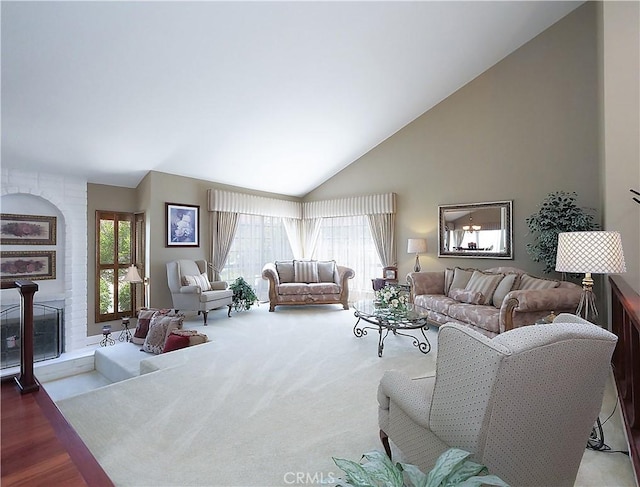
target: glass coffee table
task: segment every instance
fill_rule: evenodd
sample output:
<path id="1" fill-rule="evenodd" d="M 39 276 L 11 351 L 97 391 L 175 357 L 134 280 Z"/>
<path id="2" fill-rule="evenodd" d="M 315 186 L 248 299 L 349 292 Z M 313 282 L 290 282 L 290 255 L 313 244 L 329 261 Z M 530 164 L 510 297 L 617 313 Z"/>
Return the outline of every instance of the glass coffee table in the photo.
<path id="1" fill-rule="evenodd" d="M 400 311 L 377 307 L 373 300 L 357 301 L 353 306 L 355 310 L 354 314 L 358 319 L 353 330 L 354 335 L 359 338 L 367 334 L 368 329 L 377 330 L 379 334 L 378 351 L 378 356 L 382 357 L 384 346 L 384 341 L 390 332 L 396 335 L 406 336 L 413 339 L 413 343 L 422 353 L 426 354 L 432 349 L 425 332 L 429 327 L 427 316 L 428 310 L 412 304 L 406 305 L 406 309 Z M 408 330 L 420 330 L 423 340 L 418 336 L 403 333 Z M 374 326 L 360 325 L 361 321 Z"/>

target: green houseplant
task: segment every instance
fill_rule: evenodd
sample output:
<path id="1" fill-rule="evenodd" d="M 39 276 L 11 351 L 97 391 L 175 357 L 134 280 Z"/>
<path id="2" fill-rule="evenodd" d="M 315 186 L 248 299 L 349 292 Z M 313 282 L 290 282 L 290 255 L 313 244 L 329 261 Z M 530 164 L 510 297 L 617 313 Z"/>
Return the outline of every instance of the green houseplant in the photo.
<path id="1" fill-rule="evenodd" d="M 473 462 L 468 459 L 471 454 L 463 450 L 452 448 L 443 453 L 438 459 L 433 469 L 427 475 L 420 471 L 415 465 L 400 463 L 394 464 L 385 453 L 378 451 L 370 452 L 363 455 L 367 462 L 361 464 L 353 461 L 333 458 L 337 466 L 346 473 L 345 483 L 337 484 L 354 487 L 477 487 L 485 485 L 508 487 L 506 483 L 495 475 L 487 475 L 487 468 L 483 465 Z"/>
<path id="2" fill-rule="evenodd" d="M 543 201 L 538 212 L 530 216 L 525 220 L 530 232 L 534 237 L 534 241 L 525 245 L 534 262 L 542 262 L 545 266 L 543 273 L 549 273 L 555 270 L 558 234 L 562 232 L 589 231 L 597 229 L 599 225 L 594 222 L 593 215 L 586 213 L 584 209 L 579 207 L 576 202 L 577 196 L 575 192 L 568 193 L 563 191 L 556 191 L 548 194 Z"/>
<path id="3" fill-rule="evenodd" d="M 245 281 L 243 277 L 239 277 L 228 287 L 233 291 L 232 304 L 233 308 L 237 311 L 248 310 L 258 299 L 254 291 L 249 284 Z"/>

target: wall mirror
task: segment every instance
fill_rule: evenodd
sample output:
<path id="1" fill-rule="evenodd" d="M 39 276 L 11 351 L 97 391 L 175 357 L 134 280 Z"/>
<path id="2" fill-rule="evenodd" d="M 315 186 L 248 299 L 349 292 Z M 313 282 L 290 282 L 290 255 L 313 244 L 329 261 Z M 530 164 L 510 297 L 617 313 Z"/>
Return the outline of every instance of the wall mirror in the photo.
<path id="1" fill-rule="evenodd" d="M 443 257 L 460 257 L 506 259 L 513 259 L 512 232 L 512 201 L 500 201 L 495 202 L 449 205 L 439 205 L 439 249 L 438 256 Z"/>

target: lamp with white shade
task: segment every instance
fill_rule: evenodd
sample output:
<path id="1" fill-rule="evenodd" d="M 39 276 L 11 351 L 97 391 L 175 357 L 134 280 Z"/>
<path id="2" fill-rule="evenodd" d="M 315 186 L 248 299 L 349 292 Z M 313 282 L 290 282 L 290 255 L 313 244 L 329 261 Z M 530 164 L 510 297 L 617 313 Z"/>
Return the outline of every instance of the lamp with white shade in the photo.
<path id="1" fill-rule="evenodd" d="M 427 253 L 427 243 L 426 239 L 420 238 L 410 238 L 408 240 L 407 253 L 415 253 L 416 258 L 414 268 L 414 272 L 420 272 L 421 268 L 419 260 L 419 253 Z"/>
<path id="2" fill-rule="evenodd" d="M 559 233 L 555 270 L 559 272 L 576 273 L 584 273 L 585 277 L 582 282 L 583 290 L 580 302 L 575 313 L 588 321 L 590 316 L 597 317 L 598 313 L 593 292 L 593 280 L 590 274 L 621 273 L 626 271 L 621 239 L 619 232 L 607 231 L 587 231 L 585 232 L 567 232 Z"/>
<path id="3" fill-rule="evenodd" d="M 123 282 L 128 282 L 132 284 L 140 283 L 144 283 L 145 286 L 148 286 L 148 282 L 147 278 L 143 279 L 140 275 L 136 267 L 132 264 L 127 270 L 126 275 L 120 280 Z M 144 304 L 147 308 L 147 293 L 145 289 L 144 296 Z"/>

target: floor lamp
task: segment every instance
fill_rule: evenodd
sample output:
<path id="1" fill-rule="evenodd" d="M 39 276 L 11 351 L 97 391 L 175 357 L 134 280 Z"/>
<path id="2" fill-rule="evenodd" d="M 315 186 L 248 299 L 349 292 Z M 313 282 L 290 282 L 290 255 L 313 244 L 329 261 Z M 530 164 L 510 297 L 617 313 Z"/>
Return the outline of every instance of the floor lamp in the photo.
<path id="1" fill-rule="evenodd" d="M 128 282 L 131 284 L 144 283 L 146 287 L 148 283 L 146 277 L 143 281 L 136 267 L 132 264 L 127 270 L 126 275 L 122 278 L 122 282 Z M 144 297 L 144 303 L 145 309 L 147 306 L 147 294 L 145 288 Z"/>
<path id="2" fill-rule="evenodd" d="M 583 290 L 576 314 L 587 320 L 598 316 L 593 289 L 593 281 L 591 274 L 621 273 L 626 271 L 620 233 L 611 231 L 588 231 L 584 232 L 569 232 L 559 233 L 555 271 L 559 272 L 576 273 L 584 273 L 585 277 L 582 282 Z"/>

